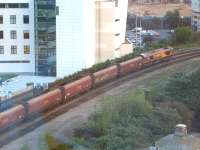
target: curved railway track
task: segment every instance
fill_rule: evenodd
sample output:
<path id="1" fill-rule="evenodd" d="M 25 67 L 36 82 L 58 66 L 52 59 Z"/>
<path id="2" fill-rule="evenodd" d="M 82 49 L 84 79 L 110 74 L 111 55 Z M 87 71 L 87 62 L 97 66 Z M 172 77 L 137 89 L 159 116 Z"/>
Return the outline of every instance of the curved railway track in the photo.
<path id="1" fill-rule="evenodd" d="M 19 124 L 13 129 L 13 127 L 0 134 L 0 149 L 3 145 L 7 144 L 13 140 L 33 130 L 43 124 L 49 121 L 63 113 L 64 113 L 77 106 L 97 96 L 106 92 L 115 87 L 120 85 L 125 82 L 138 77 L 146 73 L 148 73 L 156 70 L 165 67 L 178 63 L 191 59 L 195 58 L 200 57 L 200 48 L 198 49 L 194 49 L 178 53 L 169 60 L 160 62 L 132 73 L 128 75 L 112 81 L 106 84 L 100 86 L 76 98 L 72 101 L 69 103 L 60 106 L 54 109 L 47 112 L 43 113 L 38 116 L 36 116 L 33 118 L 29 119 L 24 122 Z"/>

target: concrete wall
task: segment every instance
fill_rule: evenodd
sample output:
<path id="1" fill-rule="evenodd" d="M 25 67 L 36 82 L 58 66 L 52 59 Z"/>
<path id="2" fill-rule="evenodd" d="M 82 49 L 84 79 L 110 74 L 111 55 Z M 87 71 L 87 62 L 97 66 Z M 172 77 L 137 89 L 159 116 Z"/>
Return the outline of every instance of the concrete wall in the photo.
<path id="1" fill-rule="evenodd" d="M 114 59 L 114 58 L 122 56 L 125 52 L 125 51 L 121 54 L 120 48 L 125 41 L 126 27 L 127 18 L 128 0 L 120 0 L 114 1 L 106 0 L 104 1 L 96 0 L 95 4 L 96 10 L 96 59 L 95 63 L 104 61 L 108 59 Z M 128 49 L 126 52 L 128 52 L 128 53 L 132 52 L 132 49 Z M 131 45 L 126 48 L 133 46 Z"/>
<path id="2" fill-rule="evenodd" d="M 95 61 L 96 63 L 104 61 L 108 59 L 113 59 L 115 56 L 115 33 L 116 29 L 115 22 L 115 2 L 113 1 L 97 1 L 95 2 L 96 12 L 96 61 Z"/>
<path id="3" fill-rule="evenodd" d="M 95 31 L 94 30 L 94 3 L 90 1 L 76 0 L 57 0 L 56 4 L 59 8 L 59 14 L 56 18 L 57 42 L 57 51 L 56 55 L 57 59 L 57 76 L 62 77 L 75 72 L 84 68 L 91 66 L 94 62 L 95 53 L 94 48 Z"/>
<path id="4" fill-rule="evenodd" d="M 200 0 L 192 0 L 192 26 L 194 31 L 200 31 Z"/>
<path id="5" fill-rule="evenodd" d="M 192 0 L 192 11 L 200 12 L 200 0 Z"/>
<path id="6" fill-rule="evenodd" d="M 0 54 L 0 61 L 30 61 L 30 63 L 0 63 L 0 71 L 1 73 L 8 72 L 21 72 L 19 73 L 26 72 L 31 73 L 35 72 L 35 58 L 34 37 L 34 0 L 0 0 L 0 3 L 29 3 L 29 9 L 23 9 L 19 8 L 15 9 L 11 8 L 0 8 L 0 15 L 3 15 L 3 24 L 0 24 L 0 30 L 4 30 L 4 39 L 0 39 L 0 45 L 4 46 L 4 54 Z M 10 31 L 12 30 L 16 30 L 17 32 L 17 39 L 10 39 Z M 16 45 L 17 47 L 17 54 L 12 56 L 11 52 L 11 45 Z M 24 30 L 28 30 L 30 34 L 30 39 L 26 40 L 23 36 L 23 32 Z M 16 24 L 10 24 L 10 15 L 16 15 Z M 29 24 L 23 24 L 23 15 L 29 15 Z M 30 54 L 24 54 L 24 45 L 30 45 Z"/>

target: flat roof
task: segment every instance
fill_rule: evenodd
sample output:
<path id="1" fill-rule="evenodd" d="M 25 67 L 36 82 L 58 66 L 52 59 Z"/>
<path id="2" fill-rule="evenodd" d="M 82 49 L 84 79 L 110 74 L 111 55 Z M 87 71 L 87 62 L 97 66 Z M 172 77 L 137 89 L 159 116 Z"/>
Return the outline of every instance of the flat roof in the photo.
<path id="1" fill-rule="evenodd" d="M 39 84 L 41 85 L 45 84 L 50 83 L 56 80 L 56 77 L 52 77 L 36 76 L 20 75 L 18 76 L 17 76 L 13 78 L 7 80 L 2 83 L 2 85 L 0 85 L 0 97 L 10 96 L 17 92 L 21 91 L 27 88 L 27 83 L 33 83 L 34 85 L 35 86 Z"/>

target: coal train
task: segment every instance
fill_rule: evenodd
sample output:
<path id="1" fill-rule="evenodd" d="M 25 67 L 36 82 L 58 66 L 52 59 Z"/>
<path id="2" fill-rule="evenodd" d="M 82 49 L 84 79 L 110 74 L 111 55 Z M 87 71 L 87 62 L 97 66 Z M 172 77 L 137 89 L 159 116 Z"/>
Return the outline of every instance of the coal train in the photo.
<path id="1" fill-rule="evenodd" d="M 99 85 L 115 79 L 133 72 L 145 67 L 149 66 L 158 62 L 166 60 L 170 58 L 175 54 L 172 48 L 163 48 L 141 54 L 137 57 L 129 60 L 109 67 L 81 78 L 78 80 L 55 89 L 47 93 L 43 94 L 24 103 L 10 109 L 4 112 L 0 113 L 0 131 L 2 131 L 9 127 L 11 127 L 39 113 L 43 114 L 42 113 L 50 109 L 52 109 L 58 106 L 68 102 L 72 100 L 76 96 L 86 92 Z"/>

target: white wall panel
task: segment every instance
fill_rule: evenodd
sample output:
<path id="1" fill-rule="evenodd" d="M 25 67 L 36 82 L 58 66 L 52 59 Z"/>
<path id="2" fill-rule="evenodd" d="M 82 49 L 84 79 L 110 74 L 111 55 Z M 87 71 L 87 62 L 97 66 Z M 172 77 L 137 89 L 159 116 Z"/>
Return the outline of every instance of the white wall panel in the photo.
<path id="1" fill-rule="evenodd" d="M 57 75 L 58 77 L 62 77 L 87 67 L 93 64 L 94 50 L 93 42 L 94 36 L 93 17 L 93 11 L 92 4 L 87 1 L 79 0 L 57 0 L 56 4 L 59 8 L 59 14 L 56 19 L 57 41 Z"/>

